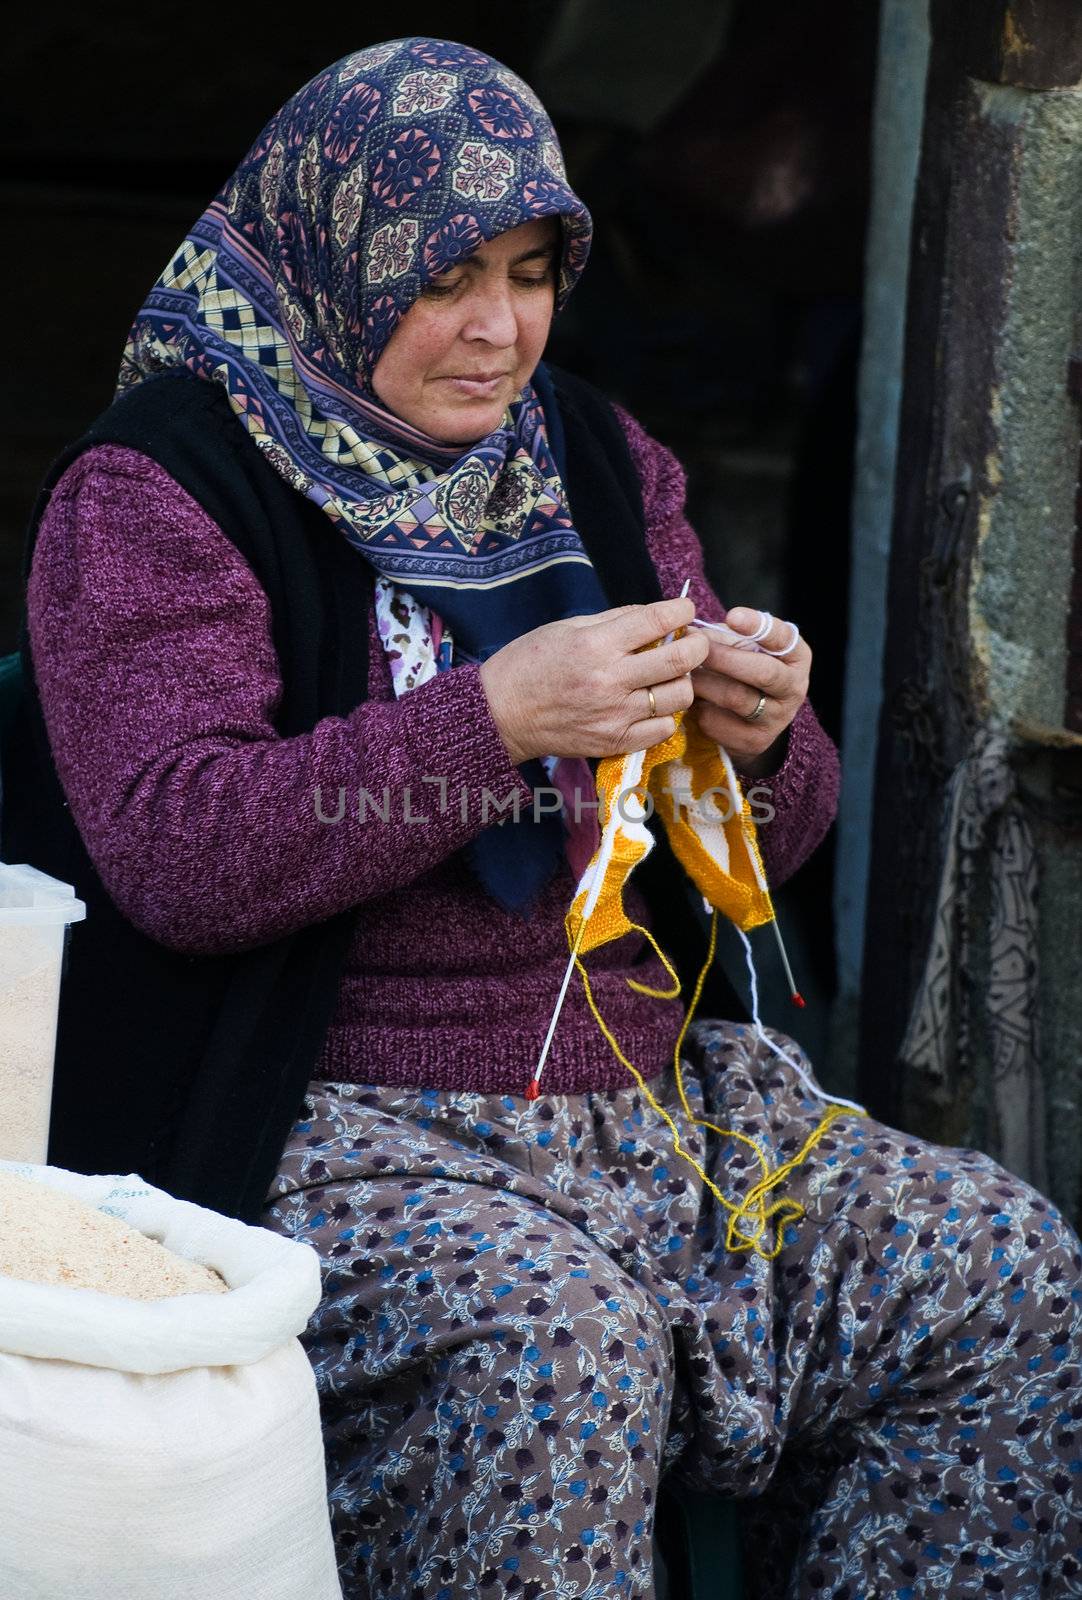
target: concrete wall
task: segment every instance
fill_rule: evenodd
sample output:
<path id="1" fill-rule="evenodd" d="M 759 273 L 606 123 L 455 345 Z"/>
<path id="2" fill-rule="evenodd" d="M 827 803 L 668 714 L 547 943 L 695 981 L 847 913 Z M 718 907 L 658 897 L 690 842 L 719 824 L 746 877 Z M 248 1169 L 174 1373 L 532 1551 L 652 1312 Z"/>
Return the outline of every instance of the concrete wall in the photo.
<path id="1" fill-rule="evenodd" d="M 1040 92 L 974 84 L 975 115 L 1006 136 L 1011 153 L 1013 183 L 1008 218 L 1010 245 L 995 390 L 990 398 L 992 433 L 979 491 L 978 536 L 968 595 L 974 701 L 987 725 L 1009 733 L 1018 752 L 1018 781 L 1037 849 L 1039 880 L 1039 1055 L 1044 1095 L 1044 1169 L 1033 1173 L 1070 1215 L 1082 1217 L 1082 806 L 1082 738 L 1063 728 L 1067 645 L 1066 609 L 1072 585 L 1080 424 L 1079 406 L 1067 389 L 1069 354 L 1082 348 L 1082 88 Z M 997 1064 L 986 1046 L 976 1064 L 979 1083 L 994 1092 Z M 989 1122 L 989 1133 L 1001 1149 L 1008 1147 L 1012 1107 Z"/>

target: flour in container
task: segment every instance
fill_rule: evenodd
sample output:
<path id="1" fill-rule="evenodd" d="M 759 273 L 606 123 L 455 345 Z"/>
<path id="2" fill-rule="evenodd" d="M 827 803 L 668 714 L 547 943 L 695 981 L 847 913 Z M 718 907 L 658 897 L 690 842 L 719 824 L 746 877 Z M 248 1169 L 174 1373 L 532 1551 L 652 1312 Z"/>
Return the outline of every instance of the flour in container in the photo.
<path id="1" fill-rule="evenodd" d="M 12 1161 L 44 1162 L 46 1156 L 56 1031 L 60 950 L 55 931 L 0 927 L 0 1158 Z"/>
<path id="2" fill-rule="evenodd" d="M 156 1300 L 190 1294 L 219 1294 L 228 1292 L 228 1284 L 212 1269 L 179 1256 L 120 1220 L 52 1187 L 11 1173 L 0 1172 L 0 1274 L 26 1281 L 82 1289 L 138 1300 Z"/>

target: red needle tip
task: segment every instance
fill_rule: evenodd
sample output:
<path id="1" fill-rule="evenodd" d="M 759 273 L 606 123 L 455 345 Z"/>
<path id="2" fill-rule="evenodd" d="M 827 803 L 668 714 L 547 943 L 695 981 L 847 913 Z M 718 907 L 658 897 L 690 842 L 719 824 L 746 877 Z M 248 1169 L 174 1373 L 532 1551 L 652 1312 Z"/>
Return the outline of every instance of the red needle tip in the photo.
<path id="1" fill-rule="evenodd" d="M 792 994 L 792 1002 L 797 1008 L 804 1009 L 806 1006 L 806 1002 L 800 993 L 794 990 Z"/>
<path id="2" fill-rule="evenodd" d="M 536 1101 L 540 1095 L 540 1087 L 537 1078 L 531 1081 L 526 1090 L 525 1098 L 529 1101 Z"/>

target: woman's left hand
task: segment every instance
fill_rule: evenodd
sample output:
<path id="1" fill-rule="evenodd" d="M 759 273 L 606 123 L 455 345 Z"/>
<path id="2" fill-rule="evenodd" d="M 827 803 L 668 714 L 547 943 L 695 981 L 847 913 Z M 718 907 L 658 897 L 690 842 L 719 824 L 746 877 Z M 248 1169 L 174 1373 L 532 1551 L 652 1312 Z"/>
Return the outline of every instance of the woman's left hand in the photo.
<path id="1" fill-rule="evenodd" d="M 738 770 L 753 777 L 774 770 L 770 750 L 789 727 L 807 696 L 812 652 L 801 636 L 784 658 L 727 644 L 703 628 L 711 644 L 704 664 L 690 673 L 696 699 L 686 715 L 694 719 L 703 735 L 723 745 Z M 762 614 L 753 608 L 737 607 L 727 612 L 726 623 L 736 632 L 751 636 L 761 624 Z M 783 650 L 793 636 L 792 624 L 775 619 L 768 634 L 759 642 L 768 650 Z M 759 704 L 764 696 L 761 712 L 753 722 L 746 720 Z"/>

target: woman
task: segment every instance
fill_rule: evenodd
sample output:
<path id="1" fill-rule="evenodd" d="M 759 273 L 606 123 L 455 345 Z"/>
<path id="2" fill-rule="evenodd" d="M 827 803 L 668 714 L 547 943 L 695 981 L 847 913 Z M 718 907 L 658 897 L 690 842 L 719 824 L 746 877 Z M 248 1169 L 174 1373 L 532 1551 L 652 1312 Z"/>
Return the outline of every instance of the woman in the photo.
<path id="1" fill-rule="evenodd" d="M 339 1565 L 349 1596 L 650 1596 L 654 1496 L 662 1471 L 746 1502 L 758 1595 L 1081 1594 L 1072 1501 L 1079 1266 L 1078 1243 L 1049 1204 L 978 1153 L 931 1148 L 853 1113 L 804 1153 L 823 1111 L 795 1045 L 719 1019 L 699 1022 L 688 1041 L 690 1107 L 744 1140 L 688 1135 L 689 1166 L 610 1048 L 577 988 L 569 992 L 538 1101 L 525 1097 L 568 953 L 563 918 L 595 839 L 589 810 L 532 820 L 534 790 L 593 791 L 588 759 L 654 746 L 682 712 L 769 790 L 776 818 L 760 834 L 774 884 L 817 845 L 834 811 L 836 759 L 806 700 L 810 651 L 784 624 L 741 652 L 689 626 L 725 615 L 705 584 L 676 461 L 629 416 L 540 360 L 550 323 L 586 263 L 590 219 L 565 182 L 553 128 L 528 87 L 489 58 L 458 44 L 411 38 L 363 50 L 328 69 L 283 107 L 171 262 L 137 318 L 125 355 L 121 397 L 55 470 L 29 545 L 30 708 L 21 749 L 42 780 L 10 826 L 93 901 L 100 938 L 74 955 L 65 989 L 52 1160 L 106 1154 L 317 1247 L 326 1291 L 305 1340 L 319 1383 Z M 681 1114 L 670 1067 L 681 1016 L 646 993 L 663 974 L 642 940 L 625 938 L 590 960 L 598 1009 L 663 1106 Z M 738 1197 L 759 1173 L 746 1142 L 787 1175 L 795 1220 L 736 1250 L 705 1180 Z M 96 1003 L 124 965 L 135 1022 L 105 1022 Z M 522 818 L 494 824 L 484 793 L 526 803 Z M 761 618 L 741 607 L 727 621 L 750 636 Z M 46 743 L 64 799 L 47 794 Z"/>

